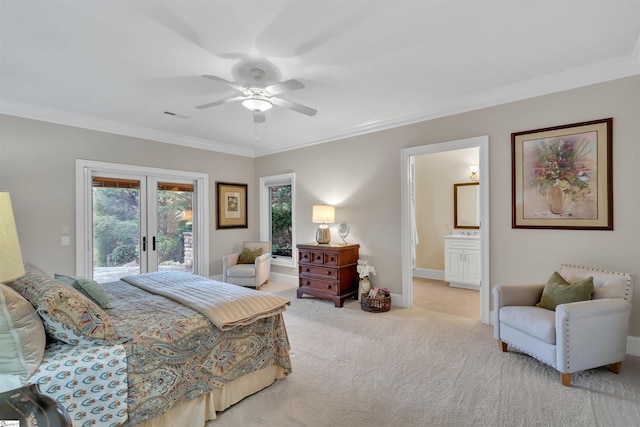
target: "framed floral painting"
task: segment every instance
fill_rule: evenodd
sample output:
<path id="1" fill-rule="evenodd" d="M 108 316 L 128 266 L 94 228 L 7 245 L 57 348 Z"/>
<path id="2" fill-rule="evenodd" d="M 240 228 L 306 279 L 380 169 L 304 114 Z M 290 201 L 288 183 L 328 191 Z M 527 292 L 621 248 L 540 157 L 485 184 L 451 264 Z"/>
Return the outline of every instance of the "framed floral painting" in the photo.
<path id="1" fill-rule="evenodd" d="M 612 118 L 515 133 L 511 133 L 512 151 L 512 228 L 574 229 L 613 230 L 612 153 Z"/>

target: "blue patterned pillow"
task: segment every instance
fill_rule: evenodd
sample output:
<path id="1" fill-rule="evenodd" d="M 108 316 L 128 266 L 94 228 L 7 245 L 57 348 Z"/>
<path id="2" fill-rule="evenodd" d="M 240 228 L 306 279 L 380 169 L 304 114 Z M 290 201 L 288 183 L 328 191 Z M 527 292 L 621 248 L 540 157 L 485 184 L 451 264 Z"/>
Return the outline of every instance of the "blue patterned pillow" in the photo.
<path id="1" fill-rule="evenodd" d="M 115 332 L 111 320 L 104 310 L 72 287 L 62 282 L 51 278 L 36 267 L 25 262 L 25 276 L 7 284 L 28 300 L 42 319 L 47 334 L 53 338 L 74 345 L 84 343 L 113 344 L 115 337 Z"/>

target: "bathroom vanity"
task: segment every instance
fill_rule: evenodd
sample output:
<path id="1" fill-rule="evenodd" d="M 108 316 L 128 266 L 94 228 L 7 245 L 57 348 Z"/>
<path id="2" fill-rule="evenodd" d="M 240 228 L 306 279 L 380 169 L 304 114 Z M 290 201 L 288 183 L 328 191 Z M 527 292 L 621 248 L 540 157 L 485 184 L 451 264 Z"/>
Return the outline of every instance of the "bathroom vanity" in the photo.
<path id="1" fill-rule="evenodd" d="M 479 290 L 481 279 L 481 261 L 480 238 L 478 232 L 469 232 L 465 234 L 457 234 L 444 236 L 445 246 L 445 281 L 449 282 L 451 287 L 455 287 Z"/>

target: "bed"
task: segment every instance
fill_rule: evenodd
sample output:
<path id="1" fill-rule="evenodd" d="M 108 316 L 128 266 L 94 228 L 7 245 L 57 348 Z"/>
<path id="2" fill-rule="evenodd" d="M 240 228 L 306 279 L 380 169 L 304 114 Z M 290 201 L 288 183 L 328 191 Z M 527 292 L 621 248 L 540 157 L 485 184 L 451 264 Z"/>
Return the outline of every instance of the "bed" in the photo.
<path id="1" fill-rule="evenodd" d="M 282 314 L 290 301 L 277 296 L 180 272 L 151 273 L 129 277 L 102 285 L 109 307 L 103 309 L 87 295 L 83 295 L 70 285 L 51 278 L 27 262 L 25 277 L 7 284 L 28 301 L 42 320 L 48 341 L 41 360 L 35 368 L 18 374 L 20 384 L 39 383 L 40 390 L 63 405 L 73 420 L 73 426 L 202 427 L 207 420 L 215 419 L 217 413 L 291 373 L 288 338 Z M 10 384 L 11 376 L 0 374 L 0 384 Z M 39 359 L 35 353 L 31 366 Z M 215 299 L 215 310 L 209 303 Z"/>

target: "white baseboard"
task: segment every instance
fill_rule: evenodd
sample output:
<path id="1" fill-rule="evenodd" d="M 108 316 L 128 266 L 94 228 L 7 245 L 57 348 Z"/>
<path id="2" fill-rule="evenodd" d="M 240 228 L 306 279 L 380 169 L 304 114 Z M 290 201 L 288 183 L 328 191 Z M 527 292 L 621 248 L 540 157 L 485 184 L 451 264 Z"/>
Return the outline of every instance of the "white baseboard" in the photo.
<path id="1" fill-rule="evenodd" d="M 272 272 L 270 274 L 270 280 L 275 282 L 292 285 L 298 285 L 298 276 L 289 275 L 280 273 Z"/>
<path id="2" fill-rule="evenodd" d="M 640 337 L 628 336 L 627 341 L 627 354 L 635 356 L 640 357 Z"/>
<path id="3" fill-rule="evenodd" d="M 413 276 L 416 277 L 435 280 L 440 280 L 444 281 L 444 271 L 440 270 L 435 270 L 419 268 L 413 268 Z"/>

